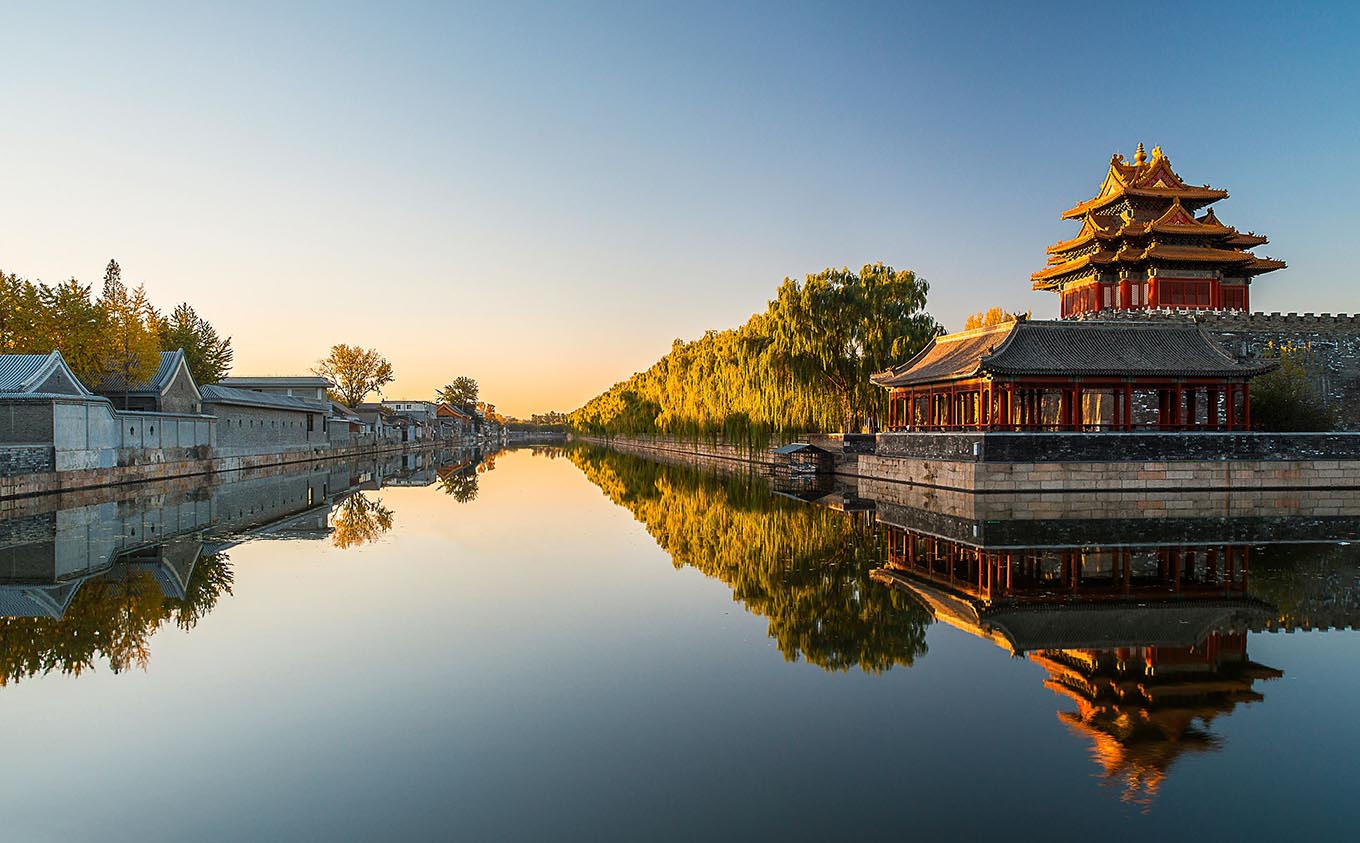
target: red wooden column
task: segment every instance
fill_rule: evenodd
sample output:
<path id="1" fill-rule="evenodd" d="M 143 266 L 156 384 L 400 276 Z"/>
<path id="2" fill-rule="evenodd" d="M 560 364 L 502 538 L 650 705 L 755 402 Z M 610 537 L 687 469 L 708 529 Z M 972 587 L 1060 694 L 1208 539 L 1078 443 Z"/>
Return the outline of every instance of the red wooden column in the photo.
<path id="1" fill-rule="evenodd" d="M 1180 382 L 1176 382 L 1174 392 L 1174 402 L 1172 414 L 1172 422 L 1178 429 L 1184 427 L 1185 423 L 1183 406 L 1184 404 L 1184 397 L 1183 386 Z"/>
<path id="2" fill-rule="evenodd" d="M 1124 386 L 1123 417 L 1124 428 L 1128 431 L 1132 431 L 1132 382 L 1126 382 Z"/>
<path id="3" fill-rule="evenodd" d="M 1081 432 L 1084 428 L 1084 417 L 1081 386 L 1079 383 L 1072 386 L 1072 417 L 1073 429 Z"/>
<path id="4" fill-rule="evenodd" d="M 1242 386 L 1243 404 L 1243 426 L 1244 430 L 1251 430 L 1251 406 L 1250 389 L 1249 384 L 1244 383 Z"/>
<path id="5" fill-rule="evenodd" d="M 1235 384 L 1230 383 L 1226 385 L 1226 397 L 1225 406 L 1226 428 L 1229 431 L 1234 430 L 1236 421 L 1235 402 L 1236 392 L 1236 388 Z"/>
<path id="6" fill-rule="evenodd" d="M 1206 410 L 1206 426 L 1211 429 L 1217 429 L 1219 426 L 1218 403 L 1219 397 L 1219 389 L 1218 385 L 1207 387 L 1206 394 L 1207 405 Z"/>

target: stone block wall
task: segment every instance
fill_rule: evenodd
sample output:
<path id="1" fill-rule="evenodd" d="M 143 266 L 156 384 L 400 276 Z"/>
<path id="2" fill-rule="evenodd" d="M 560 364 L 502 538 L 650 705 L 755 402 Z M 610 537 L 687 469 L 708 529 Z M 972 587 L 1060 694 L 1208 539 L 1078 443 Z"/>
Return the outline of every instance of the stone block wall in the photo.
<path id="1" fill-rule="evenodd" d="M 12 476 L 20 474 L 50 471 L 54 470 L 53 448 L 47 446 L 27 445 L 0 445 L 0 476 Z"/>

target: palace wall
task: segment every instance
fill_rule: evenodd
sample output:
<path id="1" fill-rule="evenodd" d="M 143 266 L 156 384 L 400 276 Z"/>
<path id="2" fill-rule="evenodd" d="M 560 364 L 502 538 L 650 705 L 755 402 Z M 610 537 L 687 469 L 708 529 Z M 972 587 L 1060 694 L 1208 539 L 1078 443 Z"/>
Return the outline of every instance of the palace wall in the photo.
<path id="1" fill-rule="evenodd" d="M 1360 430 L 1360 314 L 1252 313 L 1237 311 L 1168 311 L 1112 310 L 1089 314 L 1085 318 L 1105 320 L 1196 319 L 1227 352 L 1238 358 L 1257 359 L 1269 345 L 1291 345 L 1309 350 L 1306 366 L 1315 386 L 1337 413 L 1342 430 Z"/>

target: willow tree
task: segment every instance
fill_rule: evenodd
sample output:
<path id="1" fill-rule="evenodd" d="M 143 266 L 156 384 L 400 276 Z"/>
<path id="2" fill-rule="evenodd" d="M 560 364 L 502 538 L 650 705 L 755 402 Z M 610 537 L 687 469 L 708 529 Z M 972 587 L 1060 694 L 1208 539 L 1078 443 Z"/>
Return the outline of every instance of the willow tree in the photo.
<path id="1" fill-rule="evenodd" d="M 875 419 L 887 404 L 881 389 L 870 384 L 870 376 L 906 359 L 941 331 L 937 322 L 925 311 L 928 283 L 910 270 L 896 270 L 881 263 L 865 265 L 857 274 L 847 268 L 823 270 L 800 283 L 786 277 L 770 307 L 771 353 L 798 375 L 818 380 L 837 397 L 846 430 L 852 429 L 859 420 Z"/>

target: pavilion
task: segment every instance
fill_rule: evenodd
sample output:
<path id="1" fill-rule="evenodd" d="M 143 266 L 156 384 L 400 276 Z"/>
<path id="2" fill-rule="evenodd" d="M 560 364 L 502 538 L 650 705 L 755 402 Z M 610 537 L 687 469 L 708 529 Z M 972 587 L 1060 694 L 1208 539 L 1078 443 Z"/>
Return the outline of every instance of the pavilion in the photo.
<path id="1" fill-rule="evenodd" d="M 888 429 L 911 431 L 1161 431 L 1250 429 L 1251 419 L 1248 379 L 1276 368 L 1275 361 L 1239 361 L 1228 355 L 1193 322 L 1037 321 L 1023 319 L 935 338 L 913 358 L 872 378 L 874 383 L 890 390 Z"/>

